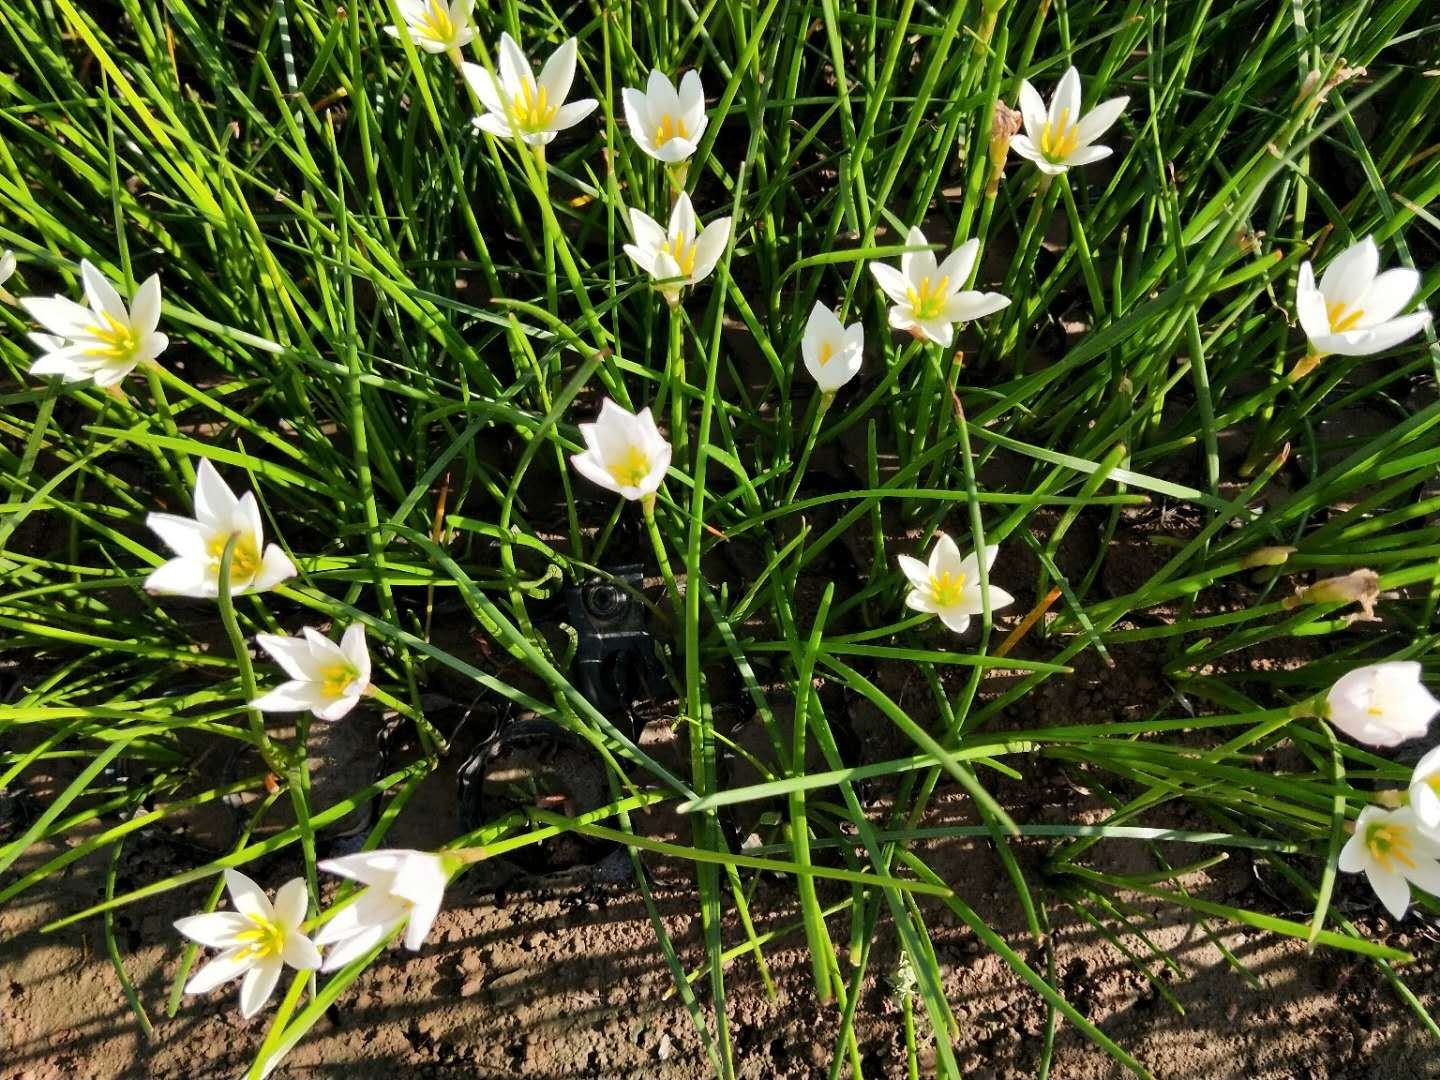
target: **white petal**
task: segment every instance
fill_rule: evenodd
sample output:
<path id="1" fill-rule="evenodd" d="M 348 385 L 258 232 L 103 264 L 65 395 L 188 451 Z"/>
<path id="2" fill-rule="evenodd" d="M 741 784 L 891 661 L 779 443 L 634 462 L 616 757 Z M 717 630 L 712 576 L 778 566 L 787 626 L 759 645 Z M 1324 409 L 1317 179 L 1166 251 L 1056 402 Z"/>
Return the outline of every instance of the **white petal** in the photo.
<path id="1" fill-rule="evenodd" d="M 1379 268 L 1379 252 L 1372 236 L 1366 236 L 1343 251 L 1329 263 L 1321 279 L 1320 288 L 1328 304 L 1343 303 L 1348 307 L 1363 296 L 1376 276 Z"/>
<path id="2" fill-rule="evenodd" d="M 896 557 L 900 568 L 911 585 L 918 590 L 928 590 L 931 575 L 930 570 L 926 563 L 914 557 L 902 554 Z"/>
<path id="3" fill-rule="evenodd" d="M 560 131 L 569 129 L 582 121 L 598 107 L 598 100 L 591 98 L 584 98 L 561 106 L 548 124 L 551 131 Z"/>
<path id="4" fill-rule="evenodd" d="M 202 458 L 196 472 L 196 484 L 194 494 L 194 506 L 196 519 L 214 530 L 227 533 L 232 529 L 239 503 L 233 493 L 208 458 Z"/>
<path id="5" fill-rule="evenodd" d="M 249 591 L 267 591 L 284 581 L 297 576 L 298 570 L 278 545 L 270 544 L 265 549 L 260 568 Z"/>
<path id="6" fill-rule="evenodd" d="M 513 131 L 502 113 L 494 112 L 487 112 L 473 119 L 474 126 L 498 138 L 507 139 L 513 137 Z"/>
<path id="7" fill-rule="evenodd" d="M 319 949 L 311 939 L 303 933 L 295 932 L 287 935 L 282 946 L 282 958 L 285 963 L 298 970 L 316 970 L 321 966 L 322 960 Z"/>
<path id="8" fill-rule="evenodd" d="M 274 991 L 283 967 L 283 960 L 279 955 L 262 957 L 247 973 L 241 987 L 240 1002 L 242 1016 L 248 1019 L 260 1012 Z"/>
<path id="9" fill-rule="evenodd" d="M 731 218 L 727 216 L 716 219 L 705 228 L 696 241 L 695 261 L 691 276 L 692 283 L 698 283 L 708 277 L 723 254 L 730 237 L 731 225 Z"/>
<path id="10" fill-rule="evenodd" d="M 1347 873 L 1357 873 L 1364 869 L 1370 861 L 1370 855 L 1364 839 L 1364 824 L 1366 815 L 1362 812 L 1361 818 L 1356 827 L 1357 831 L 1350 836 L 1340 852 L 1337 864 L 1339 871 Z"/>
<path id="11" fill-rule="evenodd" d="M 329 722 L 337 721 L 349 713 L 359 702 L 359 694 L 347 695 L 329 700 L 312 710 L 317 718 Z"/>
<path id="12" fill-rule="evenodd" d="M 274 918 L 277 923 L 288 930 L 293 930 L 305 921 L 309 903 L 305 880 L 298 877 L 287 882 L 278 890 L 273 904 Z"/>
<path id="13" fill-rule="evenodd" d="M 971 619 L 971 614 L 956 608 L 945 608 L 937 612 L 941 620 L 947 628 L 957 634 L 964 634 L 968 629 Z"/>
<path id="14" fill-rule="evenodd" d="M 175 558 L 159 566 L 147 576 L 143 586 L 147 591 L 158 594 L 203 598 L 217 596 L 216 582 L 209 575 L 208 564 L 199 560 L 186 558 Z"/>
<path id="15" fill-rule="evenodd" d="M 968 573 L 973 574 L 974 570 L 967 567 L 966 560 L 961 557 L 958 546 L 952 537 L 944 532 L 937 532 L 929 558 L 929 571 L 933 576 L 945 573 Z"/>
<path id="16" fill-rule="evenodd" d="M 250 702 L 250 707 L 263 712 L 286 712 L 317 711 L 326 707 L 331 701 L 317 682 L 292 680 L 284 683 Z"/>
<path id="17" fill-rule="evenodd" d="M 1021 112 L 1026 135 L 1031 139 L 1038 139 L 1048 119 L 1048 113 L 1042 97 L 1029 80 L 1024 80 L 1021 85 L 1019 99 L 1019 108 Z M 1016 142 L 1012 139 L 1012 148 Z"/>
<path id="18" fill-rule="evenodd" d="M 1059 126 L 1059 122 L 1063 114 L 1067 124 L 1076 124 L 1080 118 L 1082 105 L 1080 77 L 1076 68 L 1072 65 L 1066 71 L 1057 85 L 1049 107 L 1048 118 L 1052 125 Z"/>
<path id="19" fill-rule="evenodd" d="M 905 604 L 910 609 L 929 614 L 935 613 L 937 609 L 929 595 L 928 587 L 912 589 L 905 597 Z"/>
<path id="20" fill-rule="evenodd" d="M 176 930 L 186 937 L 203 945 L 214 948 L 227 948 L 233 945 L 237 934 L 253 927 L 253 923 L 243 915 L 233 911 L 217 911 L 178 919 L 174 923 Z"/>
<path id="21" fill-rule="evenodd" d="M 1377 865 L 1371 864 L 1366 867 L 1366 875 L 1375 893 L 1392 916 L 1398 920 L 1403 919 L 1409 904 L 1410 892 L 1408 884 L 1403 877 L 1386 871 Z"/>
<path id="22" fill-rule="evenodd" d="M 1389 321 L 1399 314 L 1409 303 L 1420 285 L 1421 277 L 1417 271 L 1407 267 L 1398 267 L 1379 273 L 1358 303 L 1364 311 L 1364 316 L 1357 325 L 1362 328 Z"/>
<path id="23" fill-rule="evenodd" d="M 1010 149 L 1023 158 L 1037 162 L 1044 160 L 1044 156 L 1035 145 L 1030 138 L 1024 135 L 1016 135 L 1011 139 Z"/>
<path id="24" fill-rule="evenodd" d="M 359 959 L 378 946 L 396 929 L 400 926 L 404 916 L 390 923 L 369 927 L 342 941 L 326 953 L 320 969 L 323 973 L 333 972 Z"/>
<path id="25" fill-rule="evenodd" d="M 502 32 L 499 47 L 499 75 L 507 97 L 513 97 L 527 84 L 533 89 L 535 85 L 534 77 L 527 59 L 513 38 L 506 32 Z"/>
<path id="26" fill-rule="evenodd" d="M 1308 338 L 1312 339 L 1329 335 L 1330 326 L 1325 299 L 1316 286 L 1312 264 L 1307 260 L 1301 264 L 1297 280 L 1296 305 L 1298 319 Z"/>
<path id="27" fill-rule="evenodd" d="M 359 678 L 368 682 L 371 674 L 371 662 L 366 643 L 364 623 L 351 623 L 343 635 L 340 644 L 340 649 L 345 658 L 356 670 Z"/>
<path id="28" fill-rule="evenodd" d="M 273 918 L 274 914 L 270 901 L 261 888 L 250 878 L 240 871 L 233 868 L 227 868 L 224 872 L 225 881 L 234 909 L 244 915 L 252 915 L 270 922 Z"/>
<path id="29" fill-rule="evenodd" d="M 1008 307 L 1010 303 L 1009 298 L 997 293 L 966 290 L 956 294 L 947 301 L 942 311 L 942 315 L 945 319 L 956 322 L 972 321 L 994 313 Z"/>
<path id="30" fill-rule="evenodd" d="M 907 233 L 905 242 L 907 247 L 921 250 L 911 250 L 902 254 L 900 270 L 909 283 L 917 283 L 924 277 L 935 277 L 937 267 L 934 253 L 928 249 L 928 241 L 919 226 L 911 226 Z"/>
<path id="31" fill-rule="evenodd" d="M 543 66 L 537 82 L 546 90 L 548 101 L 555 106 L 565 101 L 569 95 L 575 77 L 577 53 L 577 39 L 572 36 L 553 52 Z"/>
<path id="32" fill-rule="evenodd" d="M 651 125 L 646 98 L 643 92 L 634 88 L 627 87 L 622 89 L 622 102 L 624 115 L 631 136 L 644 151 L 653 156 L 657 153 L 652 136 Z"/>
<path id="33" fill-rule="evenodd" d="M 406 856 L 413 853 L 405 849 L 380 849 L 323 861 L 317 864 L 320 870 L 348 878 L 368 885 L 383 884 L 388 886 Z"/>
<path id="34" fill-rule="evenodd" d="M 692 140 L 698 142 L 708 122 L 705 112 L 705 100 L 701 79 L 697 70 L 691 69 L 682 76 L 678 91 L 678 105 L 680 114 Z"/>
<path id="35" fill-rule="evenodd" d="M 1064 163 L 1066 167 L 1078 167 L 1096 162 L 1110 156 L 1113 152 L 1112 148 L 1102 145 L 1091 145 L 1078 148 L 1065 158 Z"/>
<path id="36" fill-rule="evenodd" d="M 303 638 L 262 633 L 256 635 L 256 642 L 285 672 L 292 680 L 311 681 L 317 673 L 308 644 Z"/>
<path id="37" fill-rule="evenodd" d="M 252 961 L 248 955 L 244 955 L 245 949 L 234 949 L 221 954 L 197 971 L 184 986 L 185 994 L 198 994 L 205 993 L 241 975 L 250 969 Z"/>
<path id="38" fill-rule="evenodd" d="M 910 287 L 909 279 L 900 271 L 890 265 L 872 261 L 866 265 L 888 298 L 896 305 L 909 305 L 908 294 Z"/>
<path id="39" fill-rule="evenodd" d="M 952 345 L 954 336 L 954 326 L 950 321 L 942 318 L 934 320 L 917 320 L 915 326 L 926 339 L 944 348 L 948 348 Z"/>
<path id="40" fill-rule="evenodd" d="M 1352 356 L 1369 355 L 1386 350 L 1402 343 L 1422 331 L 1431 319 L 1429 311 L 1422 311 L 1362 330 L 1351 330 L 1317 339 L 1313 343 L 1321 352 Z"/>
<path id="41" fill-rule="evenodd" d="M 498 114 L 503 118 L 505 106 L 500 87 L 494 75 L 482 65 L 464 61 L 461 68 L 463 76 L 483 106 L 492 113 Z"/>
<path id="42" fill-rule="evenodd" d="M 1087 146 L 1093 143 L 1109 129 L 1118 119 L 1128 104 L 1128 97 L 1123 96 L 1108 100 L 1097 106 L 1082 118 L 1077 126 L 1076 138 L 1079 146 Z"/>
<path id="43" fill-rule="evenodd" d="M 158 274 L 153 274 L 139 286 L 133 299 L 130 320 L 131 325 L 138 336 L 143 337 L 153 334 L 158 326 L 162 304 L 160 283 Z"/>
<path id="44" fill-rule="evenodd" d="M 178 556 L 203 562 L 209 558 L 208 547 L 212 532 L 193 519 L 165 513 L 151 512 L 146 519 L 146 525 Z"/>
<path id="45" fill-rule="evenodd" d="M 122 326 L 129 325 L 129 313 L 123 300 L 114 287 L 97 268 L 87 260 L 82 260 L 81 273 L 84 290 L 88 302 L 95 313 L 103 313 Z"/>
<path id="46" fill-rule="evenodd" d="M 70 338 L 87 332 L 94 324 L 94 315 L 89 309 L 66 298 L 57 297 L 28 297 L 20 299 L 19 303 L 28 314 L 48 331 L 63 338 Z"/>
<path id="47" fill-rule="evenodd" d="M 943 278 L 949 278 L 949 289 L 953 291 L 963 288 L 968 281 L 980 248 L 978 239 L 970 239 L 950 253 L 937 269 L 937 273 Z"/>
<path id="48" fill-rule="evenodd" d="M 689 194 L 682 191 L 676 200 L 669 219 L 668 238 L 683 238 L 687 243 L 695 237 L 697 230 L 697 220 Z"/>
<path id="49" fill-rule="evenodd" d="M 990 608 L 992 612 L 998 611 L 1010 606 L 1014 603 L 1014 598 L 1005 590 L 993 583 L 988 583 L 988 589 L 990 604 Z"/>

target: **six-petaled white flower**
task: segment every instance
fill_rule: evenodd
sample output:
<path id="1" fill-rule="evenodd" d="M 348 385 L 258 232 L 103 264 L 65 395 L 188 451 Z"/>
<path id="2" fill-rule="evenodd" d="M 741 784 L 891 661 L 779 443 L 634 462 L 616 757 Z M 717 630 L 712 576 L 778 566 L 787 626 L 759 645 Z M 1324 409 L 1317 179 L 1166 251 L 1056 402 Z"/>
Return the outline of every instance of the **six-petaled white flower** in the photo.
<path id="1" fill-rule="evenodd" d="M 312 627 L 303 627 L 301 636 L 293 637 L 265 634 L 257 634 L 256 641 L 281 667 L 290 678 L 280 686 L 251 702 L 251 707 L 267 712 L 292 712 L 309 710 L 318 718 L 329 721 L 339 720 L 353 709 L 369 686 L 371 669 L 363 625 L 356 623 L 349 626 L 338 645 Z"/>
<path id="2" fill-rule="evenodd" d="M 151 572 L 144 585 L 152 593 L 212 598 L 219 594 L 219 573 L 223 555 L 231 536 L 236 537 L 231 563 L 230 587 L 233 594 L 267 590 L 296 574 L 294 565 L 277 545 L 264 546 L 261 516 L 253 491 L 238 499 L 206 458 L 196 470 L 193 519 L 165 513 L 150 513 L 145 522 L 177 556 Z"/>
<path id="3" fill-rule="evenodd" d="M 631 500 L 651 499 L 663 481 L 671 459 L 672 447 L 659 432 L 649 407 L 634 415 L 607 397 L 595 422 L 578 425 L 587 449 L 572 456 L 572 464 L 580 473 L 593 482 Z"/>
<path id="4" fill-rule="evenodd" d="M 1297 286 L 1297 313 L 1315 358 L 1333 354 L 1352 356 L 1367 355 L 1392 347 L 1421 331 L 1430 321 L 1431 315 L 1424 307 L 1408 315 L 1400 316 L 1420 285 L 1420 273 L 1406 266 L 1379 272 L 1380 254 L 1372 236 L 1367 236 L 1340 253 L 1329 263 L 1317 286 L 1312 265 L 1307 259 L 1300 268 Z"/>
<path id="5" fill-rule="evenodd" d="M 404 945 L 411 951 L 419 950 L 439 911 L 452 868 L 445 856 L 413 850 L 395 849 L 360 853 L 318 863 L 320 869 L 368 885 L 367 889 L 324 924 L 315 936 L 316 944 L 334 947 L 327 950 L 322 968 L 326 973 L 341 968 L 368 953 L 402 925 L 406 927 Z"/>
<path id="6" fill-rule="evenodd" d="M 965 633 L 971 617 L 983 611 L 980 584 L 980 573 L 977 556 L 973 552 L 962 557 L 953 539 L 943 532 L 938 533 L 927 564 L 911 556 L 899 555 L 899 564 L 912 588 L 906 598 L 906 605 L 916 611 L 937 614 L 945 625 L 956 633 Z M 1013 597 L 990 580 L 988 588 L 991 611 L 999 610 L 1013 603 Z M 985 550 L 987 572 L 993 566 L 999 545 L 989 545 Z"/>
<path id="7" fill-rule="evenodd" d="M 711 273 L 723 252 L 730 236 L 731 218 L 727 216 L 716 219 L 700 231 L 689 195 L 682 191 L 676 200 L 670 216 L 668 231 L 641 210 L 631 207 L 629 215 L 635 242 L 624 246 L 625 251 L 654 281 L 656 286 L 671 304 L 677 303 L 683 286 L 698 284 Z"/>
<path id="8" fill-rule="evenodd" d="M 224 950 L 189 979 L 183 991 L 188 994 L 204 993 L 235 978 L 244 976 L 240 992 L 241 1013 L 248 1019 L 258 1013 L 270 997 L 286 964 L 298 970 L 316 970 L 322 962 L 316 945 L 301 930 L 309 904 L 304 879 L 295 878 L 280 888 L 273 903 L 253 880 L 235 869 L 225 870 L 225 881 L 235 910 L 214 912 L 181 918 L 173 924 L 180 933 L 202 945 Z"/>
<path id="9" fill-rule="evenodd" d="M 632 137 L 646 154 L 667 164 L 683 162 L 694 154 L 708 121 L 700 75 L 694 70 L 688 71 L 681 79 L 678 90 L 666 75 L 658 70 L 651 70 L 645 90 L 627 87 L 622 90 L 623 107 Z"/>
<path id="10" fill-rule="evenodd" d="M 34 375 L 60 375 L 66 383 L 93 379 L 97 386 L 108 387 L 117 384 L 139 364 L 155 360 L 168 345 L 168 336 L 157 331 L 161 310 L 161 291 L 158 275 L 152 275 L 138 287 L 129 307 L 108 280 L 89 261 L 81 261 L 81 274 L 88 307 L 61 296 L 22 298 L 19 303 L 48 333 L 31 335 L 31 340 L 45 351 L 29 370 Z"/>
<path id="11" fill-rule="evenodd" d="M 893 304 L 889 311 L 890 326 L 948 348 L 953 342 L 954 324 L 973 320 L 1005 308 L 1011 301 L 1002 294 L 965 289 L 965 285 L 974 267 L 979 248 L 978 240 L 972 239 L 959 246 L 937 266 L 934 253 L 928 250 L 926 237 L 918 226 L 911 226 L 906 238 L 907 247 L 919 249 L 902 254 L 900 269 L 876 261 L 868 264 L 873 275 Z"/>
<path id="12" fill-rule="evenodd" d="M 1374 746 L 1391 746 L 1424 735 L 1440 704 L 1421 681 L 1422 667 L 1417 661 L 1394 661 L 1365 666 L 1349 672 L 1336 681 L 1326 697 L 1327 717 L 1334 726 L 1356 741 Z"/>
<path id="13" fill-rule="evenodd" d="M 575 37 L 568 39 L 547 58 L 537 80 L 526 57 L 509 33 L 502 33 L 499 48 L 498 78 L 483 66 L 468 62 L 462 63 L 462 73 L 486 110 L 474 121 L 482 130 L 501 138 L 518 137 L 529 145 L 544 146 L 553 140 L 557 133 L 578 124 L 598 106 L 596 99 L 587 98 L 566 103 L 576 72 L 577 44 Z"/>
<path id="14" fill-rule="evenodd" d="M 472 40 L 473 33 L 468 19 L 474 0 L 455 0 L 447 5 L 443 0 L 397 0 L 397 7 L 404 24 L 403 28 L 392 25 L 385 26 L 384 31 L 392 37 L 399 37 L 402 32 L 407 34 L 417 47 L 427 52 L 438 54 L 460 49 Z"/>
<path id="15" fill-rule="evenodd" d="M 1021 84 L 1020 104 L 1025 134 L 1013 136 L 1009 146 L 1019 155 L 1033 162 L 1044 174 L 1055 175 L 1065 172 L 1068 168 L 1095 162 L 1111 155 L 1111 148 L 1093 143 L 1117 121 L 1128 102 L 1128 97 L 1117 97 L 1100 104 L 1082 117 L 1081 85 L 1078 71 L 1072 66 L 1065 72 L 1056 88 L 1048 109 L 1039 93 L 1028 80 Z"/>
<path id="16" fill-rule="evenodd" d="M 1395 919 L 1402 919 L 1409 905 L 1411 884 L 1417 886 L 1434 895 L 1440 895 L 1440 843 L 1424 834 L 1411 807 L 1388 810 L 1371 804 L 1362 810 L 1355 824 L 1355 831 L 1343 848 L 1338 859 L 1339 870 L 1349 873 L 1364 871 L 1374 892 Z"/>
<path id="17" fill-rule="evenodd" d="M 833 310 L 816 300 L 808 317 L 802 340 L 802 355 L 807 369 L 823 393 L 832 394 L 849 382 L 860 371 L 864 342 L 864 327 L 859 320 L 846 328 Z"/>

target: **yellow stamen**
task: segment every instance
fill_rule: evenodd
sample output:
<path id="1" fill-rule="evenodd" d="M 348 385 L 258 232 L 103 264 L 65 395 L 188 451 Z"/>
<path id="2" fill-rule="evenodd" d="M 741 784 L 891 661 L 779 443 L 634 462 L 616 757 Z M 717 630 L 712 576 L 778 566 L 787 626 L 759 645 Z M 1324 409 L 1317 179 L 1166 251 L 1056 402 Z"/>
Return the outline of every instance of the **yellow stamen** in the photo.
<path id="1" fill-rule="evenodd" d="M 548 102 L 546 87 L 538 84 L 532 86 L 528 81 L 522 85 L 521 92 L 511 101 L 511 108 L 518 123 L 527 130 L 533 131 L 545 128 L 558 112 L 558 106 Z"/>
<path id="2" fill-rule="evenodd" d="M 358 678 L 358 671 L 351 665 L 347 663 L 338 663 L 322 669 L 320 678 L 322 693 L 328 698 L 338 698 L 342 696 L 347 688 Z"/>
<path id="3" fill-rule="evenodd" d="M 683 237 L 674 237 L 667 240 L 661 250 L 670 254 L 678 266 L 682 275 L 688 277 L 693 274 L 696 262 L 697 246 L 693 241 L 687 244 Z"/>
<path id="4" fill-rule="evenodd" d="M 650 473 L 651 463 L 648 455 L 639 446 L 631 445 L 622 458 L 609 464 L 606 468 L 619 485 L 634 487 L 640 485 Z"/>
<path id="5" fill-rule="evenodd" d="M 918 289 L 912 285 L 907 291 L 907 298 L 913 310 L 914 317 L 921 322 L 938 319 L 942 314 L 947 296 L 948 282 L 948 275 L 941 277 L 932 285 L 930 276 L 922 277 Z"/>
<path id="6" fill-rule="evenodd" d="M 284 942 L 284 932 L 282 927 L 254 913 L 246 913 L 245 917 L 251 921 L 253 928 L 238 932 L 234 940 L 245 945 L 236 956 L 240 959 L 255 959 L 281 954 Z"/>
<path id="7" fill-rule="evenodd" d="M 1339 334 L 1353 328 L 1365 315 L 1364 309 L 1357 307 L 1346 314 L 1347 304 L 1341 300 L 1327 305 L 1327 317 L 1330 324 L 1331 333 Z"/>
<path id="8" fill-rule="evenodd" d="M 1078 125 L 1068 124 L 1070 108 L 1066 107 L 1061 109 L 1054 124 L 1047 120 L 1042 129 L 1039 143 L 1041 152 L 1052 161 L 1062 161 L 1070 156 L 1075 150 L 1078 144 Z"/>
<path id="9" fill-rule="evenodd" d="M 231 572 L 233 580 L 246 581 L 254 576 L 261 564 L 261 557 L 252 538 L 242 533 L 237 540 L 232 557 Z M 225 548 L 229 540 L 229 535 L 220 534 L 211 538 L 207 546 L 207 551 L 211 559 L 210 571 L 217 579 Z"/>
<path id="10" fill-rule="evenodd" d="M 102 313 L 103 324 L 98 322 L 89 328 L 89 334 L 103 344 L 85 350 L 86 355 L 117 360 L 127 359 L 135 350 L 138 344 L 135 334 L 130 325 L 118 321 L 107 313 Z"/>
<path id="11" fill-rule="evenodd" d="M 453 39 L 455 31 L 447 6 L 440 0 L 433 0 L 421 16 L 418 28 L 423 35 L 441 44 L 448 44 Z"/>
<path id="12" fill-rule="evenodd" d="M 825 342 L 821 347 L 818 359 L 818 364 L 823 367 L 833 358 L 834 352 L 833 345 L 829 342 Z"/>
<path id="13" fill-rule="evenodd" d="M 1373 858 L 1388 872 L 1393 872 L 1392 860 L 1398 862 L 1405 867 L 1413 869 L 1416 865 L 1410 854 L 1413 842 L 1408 830 L 1403 826 L 1392 824 L 1376 824 L 1368 829 L 1365 842 Z"/>
<path id="14" fill-rule="evenodd" d="M 662 147 L 670 140 L 677 137 L 689 140 L 689 133 L 682 119 L 677 119 L 666 113 L 661 118 L 656 130 L 654 140 L 656 147 Z"/>
<path id="15" fill-rule="evenodd" d="M 931 598 L 935 605 L 940 608 L 951 607 L 959 603 L 962 597 L 966 578 L 965 574 L 946 571 L 938 575 L 931 574 L 930 586 Z"/>

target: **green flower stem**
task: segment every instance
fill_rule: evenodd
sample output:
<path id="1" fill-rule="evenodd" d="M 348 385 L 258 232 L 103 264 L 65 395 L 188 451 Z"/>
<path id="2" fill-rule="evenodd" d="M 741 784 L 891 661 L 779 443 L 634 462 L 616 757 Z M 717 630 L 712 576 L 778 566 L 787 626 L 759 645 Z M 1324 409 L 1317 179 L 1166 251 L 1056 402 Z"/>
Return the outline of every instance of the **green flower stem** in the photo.
<path id="1" fill-rule="evenodd" d="M 1106 319 L 1106 306 L 1104 290 L 1099 279 L 1086 235 L 1084 224 L 1078 209 L 1068 173 L 1061 176 L 1060 186 L 1070 223 L 1071 235 L 1076 245 L 1082 272 L 1086 283 L 1094 313 L 1094 321 L 1097 326 Z"/>
<path id="2" fill-rule="evenodd" d="M 793 472 L 791 482 L 782 504 L 787 505 L 793 502 L 804 475 L 824 417 L 828 411 L 836 395 L 832 392 L 822 392 L 799 461 Z"/>
<path id="3" fill-rule="evenodd" d="M 245 638 L 239 626 L 234 607 L 230 581 L 234 551 L 241 534 L 231 533 L 223 552 L 219 571 L 218 592 L 219 613 L 237 662 L 243 695 L 246 702 L 246 716 L 264 761 L 272 773 L 281 776 L 289 776 L 288 763 L 280 750 L 269 737 L 260 711 L 248 706 L 258 696 L 254 672 Z"/>
<path id="4" fill-rule="evenodd" d="M 677 460 L 684 461 L 688 447 L 688 432 L 685 418 L 686 404 L 682 389 L 686 381 L 686 368 L 683 335 L 683 313 L 678 302 L 669 305 L 669 329 L 668 364 L 671 386 L 671 398 L 670 402 L 671 422 L 670 438 L 674 444 Z"/>
<path id="5" fill-rule="evenodd" d="M 652 494 L 641 500 L 642 509 L 648 533 L 663 577 L 670 595 L 675 614 L 677 632 L 684 626 L 684 603 L 671 567 L 663 539 L 660 533 L 655 514 L 655 505 L 656 497 Z"/>

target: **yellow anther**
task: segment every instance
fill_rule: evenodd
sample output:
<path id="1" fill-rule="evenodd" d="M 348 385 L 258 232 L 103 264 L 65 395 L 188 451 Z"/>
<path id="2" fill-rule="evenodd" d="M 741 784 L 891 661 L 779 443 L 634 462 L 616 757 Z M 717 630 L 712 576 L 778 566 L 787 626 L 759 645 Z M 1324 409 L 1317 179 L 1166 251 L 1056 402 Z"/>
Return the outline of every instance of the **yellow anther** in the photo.
<path id="1" fill-rule="evenodd" d="M 138 343 L 132 328 L 127 324 L 119 322 L 107 313 L 102 313 L 103 324 L 98 322 L 90 328 L 90 334 L 104 344 L 87 349 L 85 355 L 115 359 L 125 359 L 133 353 Z"/>
<path id="2" fill-rule="evenodd" d="M 237 539 L 232 556 L 231 571 L 233 579 L 248 579 L 254 576 L 261 564 L 261 557 L 252 538 L 242 533 Z M 212 538 L 207 545 L 207 551 L 211 559 L 211 573 L 217 577 L 229 536 L 222 534 Z"/>
<path id="3" fill-rule="evenodd" d="M 825 342 L 821 347 L 818 359 L 818 364 L 823 367 L 833 358 L 834 352 L 833 345 L 829 342 Z"/>
<path id="4" fill-rule="evenodd" d="M 689 139 L 689 133 L 682 119 L 677 119 L 666 113 L 661 118 L 657 127 L 654 140 L 657 147 L 663 146 L 673 138 Z"/>
<path id="5" fill-rule="evenodd" d="M 280 954 L 283 949 L 284 939 L 284 931 L 280 926 L 254 913 L 246 913 L 245 917 L 253 924 L 252 928 L 236 933 L 234 941 L 245 944 L 237 956 L 241 959 L 258 958 Z"/>
<path id="6" fill-rule="evenodd" d="M 1359 321 L 1364 318 L 1366 312 L 1361 308 L 1357 307 L 1346 313 L 1347 303 L 1340 301 L 1327 305 L 1327 317 L 1330 324 L 1331 333 L 1338 334 L 1354 328 Z"/>
<path id="7" fill-rule="evenodd" d="M 511 107 L 519 124 L 527 130 L 536 130 L 544 128 L 554 117 L 558 111 L 558 106 L 549 104 L 546 88 L 542 85 L 537 84 L 533 86 L 527 81 L 522 86 L 520 94 L 512 101 Z"/>
<path id="8" fill-rule="evenodd" d="M 957 605 L 962 598 L 966 577 L 963 573 L 952 573 L 947 571 L 937 575 L 932 574 L 930 582 L 931 599 L 937 607 L 943 608 Z"/>
<path id="9" fill-rule="evenodd" d="M 450 18 L 449 11 L 443 0 L 431 0 L 430 4 L 421 16 L 419 28 L 424 35 L 441 44 L 448 44 L 454 36 L 454 26 Z"/>
<path id="10" fill-rule="evenodd" d="M 948 286 L 948 274 L 932 284 L 930 276 L 922 277 L 918 287 L 912 285 L 907 291 L 907 298 L 912 308 L 915 318 L 921 321 L 930 321 L 940 317 L 944 309 Z"/>
<path id="11" fill-rule="evenodd" d="M 619 485 L 632 487 L 639 486 L 651 472 L 650 458 L 641 447 L 633 445 L 628 448 L 623 457 L 607 466 L 609 472 Z"/>
<path id="12" fill-rule="evenodd" d="M 351 665 L 347 663 L 341 663 L 327 667 L 321 671 L 321 688 L 324 695 L 329 698 L 337 698 L 343 695 L 345 691 L 358 677 L 358 671 Z"/>
<path id="13" fill-rule="evenodd" d="M 687 243 L 682 236 L 668 239 L 662 250 L 668 253 L 674 260 L 683 275 L 687 277 L 693 274 L 696 262 L 697 246 L 694 242 Z"/>
<path id="14" fill-rule="evenodd" d="M 1045 156 L 1053 161 L 1062 161 L 1075 151 L 1078 144 L 1078 125 L 1068 124 L 1070 108 L 1066 107 L 1061 109 L 1054 124 L 1047 120 L 1042 129 L 1040 137 L 1040 149 Z"/>
<path id="15" fill-rule="evenodd" d="M 1409 854 L 1414 841 L 1405 827 L 1393 824 L 1377 824 L 1370 827 L 1366 836 L 1366 845 L 1374 859 L 1388 872 L 1393 872 L 1392 860 L 1413 869 L 1416 864 Z"/>

